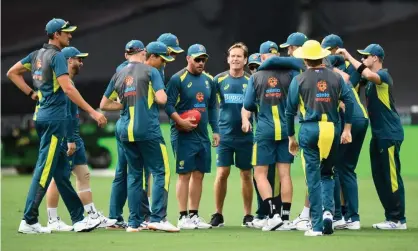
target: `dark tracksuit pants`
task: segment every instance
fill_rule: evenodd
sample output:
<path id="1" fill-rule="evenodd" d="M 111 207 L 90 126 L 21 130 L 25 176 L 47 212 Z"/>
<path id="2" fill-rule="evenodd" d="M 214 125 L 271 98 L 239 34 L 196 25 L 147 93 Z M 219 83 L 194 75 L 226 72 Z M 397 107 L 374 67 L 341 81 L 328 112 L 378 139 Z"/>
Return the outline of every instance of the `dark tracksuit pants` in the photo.
<path id="1" fill-rule="evenodd" d="M 267 178 L 272 188 L 274 200 L 278 201 L 274 204 L 277 205 L 281 205 L 280 188 L 280 179 L 279 174 L 276 170 L 276 165 L 274 164 L 269 165 L 269 166 Z M 256 193 L 257 199 L 257 203 L 258 207 L 257 208 L 256 215 L 258 219 L 264 219 L 269 213 L 269 208 L 268 204 L 264 204 L 260 194 L 258 190 L 257 185 L 255 178 L 253 178 L 253 181 Z"/>
<path id="2" fill-rule="evenodd" d="M 358 198 L 358 192 L 357 177 L 355 171 L 369 123 L 368 119 L 353 119 L 351 132 L 352 136 L 352 143 L 348 144 L 341 144 L 339 147 L 338 156 L 338 160 L 335 164 L 334 174 L 335 186 L 334 190 L 335 210 L 334 220 L 340 220 L 344 216 L 345 220 L 358 221 L 360 220 L 358 212 L 359 201 Z M 341 210 L 341 204 L 340 195 L 342 190 L 342 192 L 346 209 L 346 215 L 342 215 Z"/>
<path id="3" fill-rule="evenodd" d="M 323 211 L 328 211 L 334 214 L 334 188 L 333 169 L 334 163 L 337 157 L 340 140 L 340 131 L 338 126 L 331 122 L 306 122 L 301 124 L 299 135 L 299 143 L 302 150 L 301 153 L 302 163 L 305 173 L 308 189 L 311 215 L 313 230 L 323 232 Z"/>
<path id="4" fill-rule="evenodd" d="M 38 222 L 39 206 L 44 196 L 53 177 L 56 183 L 59 192 L 70 214 L 73 224 L 84 219 L 84 208 L 77 194 L 72 186 L 69 178 L 71 172 L 66 152 L 61 147 L 65 134 L 66 121 L 35 121 L 35 125 L 40 141 L 40 146 L 38 159 L 35 168 L 29 192 L 27 198 L 24 213 L 24 220 L 29 224 L 34 224 Z"/>
<path id="5" fill-rule="evenodd" d="M 167 212 L 168 192 L 170 177 L 170 171 L 167 150 L 163 138 L 160 138 L 152 140 L 131 142 L 122 141 L 129 167 L 127 183 L 128 181 L 128 205 L 130 213 L 128 225 L 135 228 L 140 226 L 144 219 L 144 214 L 141 209 L 142 201 L 146 198 L 146 194 L 142 193 L 143 189 L 144 177 L 143 175 L 144 169 L 150 171 L 153 177 L 152 196 L 152 208 L 150 218 L 150 222 L 159 222 L 167 217 Z"/>
<path id="6" fill-rule="evenodd" d="M 401 175 L 400 150 L 402 141 L 396 140 L 372 138 L 370 144 L 370 157 L 372 169 L 373 180 L 380 200 L 384 208 L 386 220 L 391 221 L 404 223 L 406 222 L 405 213 L 405 191 L 403 181 Z"/>
<path id="7" fill-rule="evenodd" d="M 109 212 L 109 219 L 116 219 L 119 221 L 124 221 L 123 216 L 123 208 L 126 202 L 128 185 L 127 184 L 127 169 L 128 163 L 125 155 L 125 151 L 122 143 L 117 134 L 116 137 L 118 153 L 118 160 L 115 172 L 115 176 L 112 185 L 110 201 Z M 141 192 L 141 210 L 146 219 L 150 214 L 149 203 L 147 195 L 148 188 L 149 174 L 150 174 L 149 170 L 144 170 L 144 174 L 143 189 Z"/>

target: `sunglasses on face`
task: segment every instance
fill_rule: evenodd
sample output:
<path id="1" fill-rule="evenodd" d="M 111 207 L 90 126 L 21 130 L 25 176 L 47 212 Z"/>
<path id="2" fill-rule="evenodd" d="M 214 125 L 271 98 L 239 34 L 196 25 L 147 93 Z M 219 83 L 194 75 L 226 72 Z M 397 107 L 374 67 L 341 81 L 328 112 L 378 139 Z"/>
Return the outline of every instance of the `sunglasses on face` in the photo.
<path id="1" fill-rule="evenodd" d="M 370 56 L 372 55 L 363 55 L 363 57 L 361 58 L 366 59 Z"/>
<path id="2" fill-rule="evenodd" d="M 194 58 L 194 61 L 197 63 L 203 62 L 204 64 L 207 60 L 207 58 L 202 57 L 200 58 Z"/>
<path id="3" fill-rule="evenodd" d="M 249 65 L 249 68 L 252 72 L 254 70 L 258 70 L 259 66 L 260 65 Z"/>

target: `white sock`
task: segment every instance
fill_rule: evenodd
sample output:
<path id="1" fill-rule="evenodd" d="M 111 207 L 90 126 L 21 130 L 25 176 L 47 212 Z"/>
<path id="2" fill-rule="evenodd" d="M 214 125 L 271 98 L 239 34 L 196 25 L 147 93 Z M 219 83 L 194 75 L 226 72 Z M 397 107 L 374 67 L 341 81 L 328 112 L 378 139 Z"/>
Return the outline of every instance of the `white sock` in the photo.
<path id="1" fill-rule="evenodd" d="M 50 221 L 52 221 L 57 220 L 58 216 L 57 212 L 57 208 L 47 208 L 48 217 Z"/>
<path id="2" fill-rule="evenodd" d="M 84 208 L 87 213 L 95 218 L 98 216 L 97 211 L 95 207 L 93 202 L 85 205 L 84 204 Z"/>
<path id="3" fill-rule="evenodd" d="M 304 207 L 300 215 L 301 218 L 309 218 L 310 216 L 310 208 L 305 206 Z"/>

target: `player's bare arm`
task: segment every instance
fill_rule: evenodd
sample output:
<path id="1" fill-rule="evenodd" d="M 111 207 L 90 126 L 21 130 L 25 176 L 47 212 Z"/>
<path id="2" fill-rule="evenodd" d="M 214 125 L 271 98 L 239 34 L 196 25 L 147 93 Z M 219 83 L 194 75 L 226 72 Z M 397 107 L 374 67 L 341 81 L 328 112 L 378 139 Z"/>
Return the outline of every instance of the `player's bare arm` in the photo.
<path id="1" fill-rule="evenodd" d="M 160 90 L 155 93 L 155 99 L 156 103 L 161 105 L 165 105 L 167 101 L 167 96 L 164 90 Z"/>
<path id="2" fill-rule="evenodd" d="M 362 64 L 364 68 L 361 73 L 361 75 L 370 81 L 378 85 L 379 85 L 382 83 L 380 78 L 378 74 L 372 71 L 366 67 L 364 65 L 353 57 L 351 55 L 346 49 L 341 48 L 336 51 L 337 54 L 340 54 L 344 56 L 344 58 L 350 62 L 357 71 Z"/>
<path id="3" fill-rule="evenodd" d="M 38 100 L 37 92 L 36 92 L 31 88 L 29 86 L 25 81 L 23 77 L 24 73 L 30 71 L 26 68 L 25 68 L 21 62 L 17 62 L 14 66 L 11 67 L 7 73 L 7 77 L 24 93 L 29 96 L 34 100 Z"/>
<path id="4" fill-rule="evenodd" d="M 57 78 L 57 80 L 64 92 L 70 99 L 72 101 L 78 106 L 82 109 L 89 113 L 92 118 L 97 121 L 97 122 L 99 126 L 103 126 L 107 124 L 107 120 L 105 116 L 101 113 L 94 110 L 83 98 L 79 92 L 71 83 L 69 76 L 66 74 L 63 75 Z"/>
<path id="5" fill-rule="evenodd" d="M 108 97 L 103 96 L 101 101 L 100 104 L 100 109 L 104 111 L 118 111 L 123 109 L 124 108 L 122 104 L 121 103 L 107 98 Z"/>

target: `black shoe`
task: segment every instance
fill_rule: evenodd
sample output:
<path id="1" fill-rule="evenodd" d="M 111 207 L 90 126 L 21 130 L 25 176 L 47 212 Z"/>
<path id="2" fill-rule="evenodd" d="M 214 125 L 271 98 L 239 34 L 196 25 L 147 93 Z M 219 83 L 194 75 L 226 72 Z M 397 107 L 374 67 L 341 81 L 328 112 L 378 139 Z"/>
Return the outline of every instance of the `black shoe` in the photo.
<path id="1" fill-rule="evenodd" d="M 252 223 L 254 219 L 254 216 L 252 215 L 245 215 L 243 219 L 243 221 L 242 226 L 245 227 L 252 227 Z"/>
<path id="2" fill-rule="evenodd" d="M 224 225 L 224 219 L 222 214 L 216 213 L 214 214 L 213 214 L 209 224 L 213 226 L 214 227 L 223 227 Z"/>

